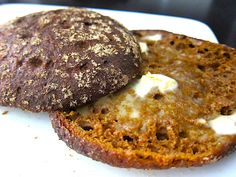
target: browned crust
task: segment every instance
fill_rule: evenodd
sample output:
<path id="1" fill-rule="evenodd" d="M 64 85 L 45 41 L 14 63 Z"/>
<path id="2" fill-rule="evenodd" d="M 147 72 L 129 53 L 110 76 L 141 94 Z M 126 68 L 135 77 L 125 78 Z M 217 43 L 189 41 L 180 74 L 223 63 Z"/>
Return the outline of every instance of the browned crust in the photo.
<path id="1" fill-rule="evenodd" d="M 165 169 L 173 167 L 183 167 L 200 166 L 213 163 L 221 159 L 235 150 L 236 146 L 236 139 L 228 144 L 225 144 L 224 148 L 220 149 L 221 150 L 215 152 L 208 157 L 199 157 L 192 159 L 174 158 L 166 159 L 166 157 L 160 157 L 156 159 L 144 159 L 139 157 L 138 155 L 132 154 L 127 155 L 125 151 L 116 152 L 114 149 L 110 149 L 105 146 L 104 147 L 100 144 L 91 141 L 80 136 L 75 134 L 71 129 L 68 124 L 65 120 L 65 118 L 62 114 L 58 113 L 54 113 L 50 115 L 53 127 L 55 131 L 58 135 L 60 139 L 64 141 L 69 147 L 73 149 L 77 152 L 84 155 L 88 156 L 94 160 L 101 161 L 110 165 L 119 167 L 128 168 L 151 169 Z"/>
<path id="2" fill-rule="evenodd" d="M 0 105 L 16 107 L 35 112 L 44 111 L 67 110 L 89 102 L 94 101 L 103 96 L 118 90 L 134 78 L 140 73 L 140 62 L 141 58 L 138 44 L 132 34 L 124 27 L 113 19 L 85 9 L 75 8 L 65 9 L 35 13 L 22 17 L 0 26 Z"/>

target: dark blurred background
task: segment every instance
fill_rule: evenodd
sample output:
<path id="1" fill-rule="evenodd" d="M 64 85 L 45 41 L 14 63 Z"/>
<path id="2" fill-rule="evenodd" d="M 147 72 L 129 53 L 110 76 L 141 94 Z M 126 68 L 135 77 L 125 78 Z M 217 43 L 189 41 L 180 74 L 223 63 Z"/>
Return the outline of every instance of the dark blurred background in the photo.
<path id="1" fill-rule="evenodd" d="M 110 9 L 123 10 L 152 13 L 155 14 L 170 15 L 195 19 L 201 21 L 205 23 L 213 30 L 217 37 L 220 43 L 223 43 L 236 48 L 236 0 L 0 0 L 0 3 L 25 3 L 62 5 L 73 6 L 79 6 L 88 7 Z"/>

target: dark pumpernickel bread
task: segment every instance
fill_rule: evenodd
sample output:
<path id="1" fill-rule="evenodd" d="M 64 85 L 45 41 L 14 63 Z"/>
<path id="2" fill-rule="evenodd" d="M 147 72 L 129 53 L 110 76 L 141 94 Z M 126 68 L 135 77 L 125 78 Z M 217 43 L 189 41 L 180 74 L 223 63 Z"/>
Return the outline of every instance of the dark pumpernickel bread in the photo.
<path id="1" fill-rule="evenodd" d="M 51 114 L 52 124 L 59 137 L 70 147 L 80 153 L 92 158 L 115 166 L 124 167 L 145 168 L 149 169 L 154 168 L 186 167 L 193 166 L 198 166 L 215 162 L 227 154 L 235 149 L 236 141 L 236 121 L 234 112 L 236 109 L 236 50 L 226 46 L 212 43 L 168 32 L 155 30 L 157 31 L 133 31 L 142 46 L 143 64 L 144 73 L 162 74 L 172 78 L 178 83 L 178 87 L 171 91 L 164 93 L 156 89 L 152 90 L 143 98 L 139 97 L 132 84 L 119 92 L 103 98 L 92 104 L 74 111 L 69 112 L 59 112 Z M 224 127 L 225 122 L 230 123 L 229 127 Z M 222 120 L 217 123 L 216 120 Z"/>
<path id="2" fill-rule="evenodd" d="M 132 34 L 120 24 L 113 19 L 85 9 L 69 8 L 71 9 L 65 9 L 36 13 L 21 17 L 6 24 L 0 26 L 0 104 L 6 106 L 18 107 L 27 110 L 36 112 L 43 111 L 67 110 L 88 102 L 94 101 L 103 96 L 116 91 L 127 84 L 131 80 L 140 74 L 140 49 Z"/>

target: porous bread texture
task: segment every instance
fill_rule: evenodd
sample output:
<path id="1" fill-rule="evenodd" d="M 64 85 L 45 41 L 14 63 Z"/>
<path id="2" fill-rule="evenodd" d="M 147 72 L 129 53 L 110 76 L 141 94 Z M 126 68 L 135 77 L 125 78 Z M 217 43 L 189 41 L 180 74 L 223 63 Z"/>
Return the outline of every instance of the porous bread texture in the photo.
<path id="1" fill-rule="evenodd" d="M 120 91 L 116 93 L 103 98 L 92 104 L 74 111 L 68 112 L 59 112 L 51 114 L 52 124 L 59 137 L 71 148 L 93 159 L 107 163 L 114 166 L 130 168 L 142 168 L 146 169 L 180 167 L 201 166 L 205 164 L 214 163 L 235 149 L 236 143 L 236 135 L 219 135 L 209 126 L 209 121 L 221 115 L 230 115 L 236 110 L 236 50 L 227 46 L 208 42 L 164 31 L 142 31 L 133 31 L 139 41 L 147 44 L 148 50 L 142 53 L 144 74 L 148 72 L 162 74 L 177 80 L 178 88 L 172 92 L 163 94 L 156 90 L 152 91 L 144 98 L 138 97 L 132 88 L 132 84 Z M 153 41 L 144 38 L 156 34 L 161 34 L 161 39 Z M 138 112 L 136 117 L 131 116 L 134 111 Z"/>
<path id="2" fill-rule="evenodd" d="M 44 111 L 68 110 L 86 103 L 94 101 L 103 96 L 118 90 L 140 74 L 140 49 L 133 35 L 124 27 L 114 20 L 106 16 L 84 9 L 74 8 L 55 10 L 35 13 L 22 17 L 18 18 L 6 24 L 0 26 L 0 105 L 16 107 L 35 112 Z"/>

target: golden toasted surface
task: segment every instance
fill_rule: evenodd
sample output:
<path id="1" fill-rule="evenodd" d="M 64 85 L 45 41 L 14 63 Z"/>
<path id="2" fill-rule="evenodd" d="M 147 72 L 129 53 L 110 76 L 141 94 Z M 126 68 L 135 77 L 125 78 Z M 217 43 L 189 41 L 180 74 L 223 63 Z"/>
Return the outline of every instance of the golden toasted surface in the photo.
<path id="1" fill-rule="evenodd" d="M 177 81 L 178 87 L 170 92 L 162 93 L 157 89 L 153 89 L 144 97 L 140 97 L 134 89 L 135 81 L 122 90 L 112 95 L 107 96 L 92 104 L 78 109 L 69 113 L 65 112 L 59 112 L 51 115 L 53 125 L 60 138 L 66 142 L 72 148 L 96 160 L 100 160 L 109 164 L 122 167 L 149 168 L 164 168 L 184 166 L 200 166 L 204 164 L 215 162 L 232 150 L 235 146 L 236 142 L 236 135 L 218 135 L 210 125 L 210 121 L 221 115 L 232 115 L 236 107 L 236 50 L 225 46 L 195 39 L 163 31 L 133 31 L 138 40 L 146 45 L 146 50 L 143 50 L 143 73 L 161 74 L 169 77 Z M 146 38 L 155 34 L 161 35 L 154 41 Z"/>

